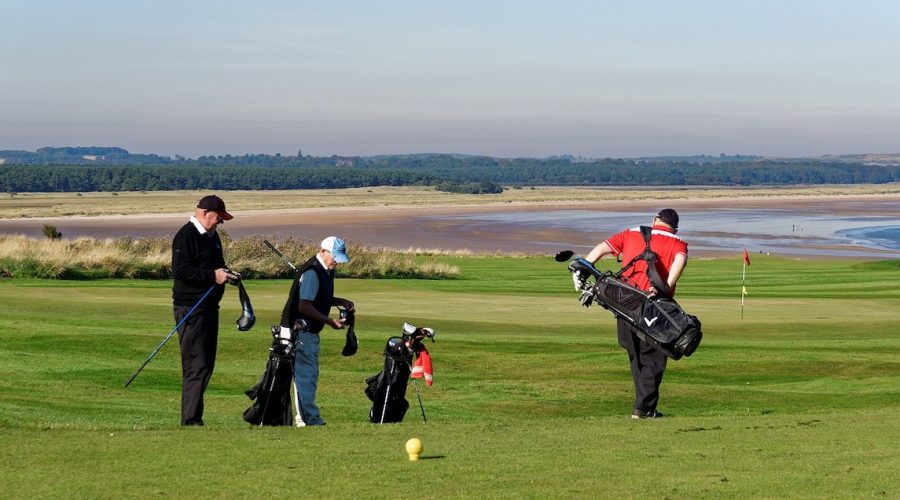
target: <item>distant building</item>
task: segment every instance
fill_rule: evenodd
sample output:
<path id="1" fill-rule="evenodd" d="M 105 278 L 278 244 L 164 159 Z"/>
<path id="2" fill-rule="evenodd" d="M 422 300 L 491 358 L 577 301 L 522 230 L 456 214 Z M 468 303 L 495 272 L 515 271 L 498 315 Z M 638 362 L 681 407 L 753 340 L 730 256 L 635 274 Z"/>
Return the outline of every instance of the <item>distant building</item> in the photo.
<path id="1" fill-rule="evenodd" d="M 335 167 L 353 167 L 355 163 L 354 158 L 340 157 L 335 158 Z"/>
<path id="2" fill-rule="evenodd" d="M 82 158 L 89 161 L 97 161 L 95 160 L 100 159 L 104 158 L 102 156 L 94 155 L 83 155 Z"/>
<path id="3" fill-rule="evenodd" d="M 6 159 L 4 158 L 0 158 L 0 165 L 2 165 L 6 163 Z"/>

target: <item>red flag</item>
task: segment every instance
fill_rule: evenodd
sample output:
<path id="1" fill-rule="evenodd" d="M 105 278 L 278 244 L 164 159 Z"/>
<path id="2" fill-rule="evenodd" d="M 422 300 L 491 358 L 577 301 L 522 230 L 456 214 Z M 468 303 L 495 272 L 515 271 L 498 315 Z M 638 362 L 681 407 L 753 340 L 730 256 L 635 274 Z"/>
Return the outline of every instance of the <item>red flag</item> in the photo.
<path id="1" fill-rule="evenodd" d="M 748 266 L 750 265 L 750 260 L 748 252 L 746 248 L 745 247 L 743 256 L 744 264 Z"/>
<path id="2" fill-rule="evenodd" d="M 423 346 L 412 368 L 411 377 L 414 378 L 424 378 L 427 385 L 432 387 L 433 383 L 433 368 L 430 355 L 427 350 Z"/>

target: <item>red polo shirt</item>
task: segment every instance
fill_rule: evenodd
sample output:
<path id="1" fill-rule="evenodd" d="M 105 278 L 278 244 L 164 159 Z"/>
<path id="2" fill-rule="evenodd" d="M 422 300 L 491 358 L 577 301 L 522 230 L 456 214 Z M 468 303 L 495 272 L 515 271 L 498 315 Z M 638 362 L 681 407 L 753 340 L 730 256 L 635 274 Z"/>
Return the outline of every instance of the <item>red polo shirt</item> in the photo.
<path id="1" fill-rule="evenodd" d="M 666 226 L 656 225 L 652 227 L 651 248 L 658 256 L 656 267 L 663 279 L 667 280 L 672 263 L 678 254 L 683 254 L 687 257 L 687 243 L 673 233 Z M 638 226 L 618 233 L 605 241 L 616 255 L 620 255 L 623 266 L 642 253 L 646 245 Z M 650 290 L 650 282 L 646 272 L 648 263 L 640 258 L 630 269 L 625 272 L 624 276 L 634 282 L 636 286 L 644 290 Z M 675 294 L 674 286 L 671 293 Z"/>

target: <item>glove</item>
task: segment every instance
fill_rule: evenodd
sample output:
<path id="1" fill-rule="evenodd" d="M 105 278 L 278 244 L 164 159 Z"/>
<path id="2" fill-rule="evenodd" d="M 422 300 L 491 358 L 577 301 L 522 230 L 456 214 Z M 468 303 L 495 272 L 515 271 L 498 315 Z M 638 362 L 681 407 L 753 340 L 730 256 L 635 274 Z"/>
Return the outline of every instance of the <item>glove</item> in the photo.
<path id="1" fill-rule="evenodd" d="M 584 290 L 579 300 L 584 307 L 589 307 L 593 302 L 593 295 L 591 290 Z"/>
<path id="2" fill-rule="evenodd" d="M 582 272 L 578 271 L 574 271 L 572 277 L 573 283 L 576 291 L 581 291 L 585 289 L 586 282 L 586 278 Z"/>

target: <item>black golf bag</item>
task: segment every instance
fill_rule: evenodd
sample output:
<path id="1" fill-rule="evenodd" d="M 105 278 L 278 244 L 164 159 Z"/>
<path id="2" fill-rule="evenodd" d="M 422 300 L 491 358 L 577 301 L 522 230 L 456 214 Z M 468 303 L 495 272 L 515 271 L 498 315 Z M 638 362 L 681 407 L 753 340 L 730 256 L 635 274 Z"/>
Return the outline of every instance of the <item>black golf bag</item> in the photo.
<path id="1" fill-rule="evenodd" d="M 291 400 L 291 387 L 293 380 L 294 356 L 294 347 L 297 330 L 272 326 L 273 342 L 269 350 L 269 355 L 265 370 L 259 382 L 244 393 L 254 402 L 243 414 L 243 419 L 250 424 L 278 426 L 291 425 L 292 421 Z"/>
<path id="2" fill-rule="evenodd" d="M 576 290 L 582 292 L 580 300 L 585 307 L 596 302 L 619 318 L 623 319 L 640 338 L 673 359 L 677 360 L 694 352 L 702 339 L 701 323 L 697 317 L 686 313 L 675 300 L 668 296 L 668 287 L 655 272 L 654 261 L 656 255 L 651 251 L 649 241 L 650 235 L 648 227 L 644 235 L 647 246 L 645 253 L 632 260 L 617 273 L 599 271 L 592 264 L 580 257 L 569 263 L 569 269 L 573 274 Z M 647 293 L 624 280 L 621 275 L 638 259 L 648 259 L 649 277 L 655 288 L 665 293 L 652 297 Z"/>
<path id="3" fill-rule="evenodd" d="M 384 350 L 384 363 L 383 370 L 379 373 L 366 379 L 365 395 L 373 402 L 369 415 L 369 421 L 373 423 L 393 423 L 402 421 L 409 407 L 409 403 L 405 398 L 407 388 L 412 370 L 412 365 L 416 354 L 425 349 L 420 341 L 426 337 L 434 340 L 434 330 L 429 328 L 418 328 L 405 322 L 402 337 L 389 337 Z M 424 419 L 424 407 L 422 409 Z M 421 406 L 421 397 L 419 401 Z"/>

